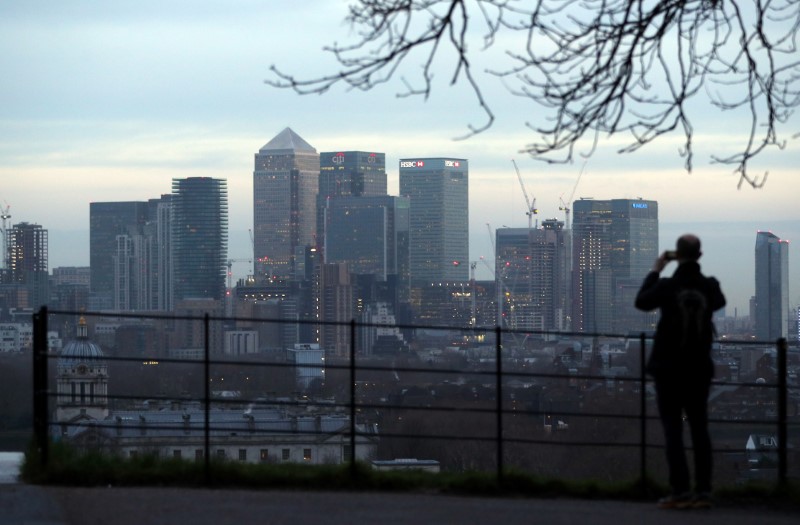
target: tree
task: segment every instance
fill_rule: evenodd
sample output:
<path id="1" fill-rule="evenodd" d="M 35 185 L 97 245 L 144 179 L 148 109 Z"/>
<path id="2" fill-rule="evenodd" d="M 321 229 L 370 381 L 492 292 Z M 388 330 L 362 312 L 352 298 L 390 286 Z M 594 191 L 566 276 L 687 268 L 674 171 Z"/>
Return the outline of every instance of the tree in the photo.
<path id="1" fill-rule="evenodd" d="M 601 135 L 627 135 L 630 141 L 620 152 L 631 152 L 676 129 L 683 133 L 685 168 L 692 171 L 694 119 L 689 103 L 699 93 L 705 93 L 718 111 L 744 110 L 749 116 L 749 130 L 737 153 L 711 156 L 713 162 L 732 165 L 741 185 L 744 181 L 756 188 L 764 184 L 767 174 L 755 177 L 748 172 L 749 162 L 770 148 L 786 146 L 778 132 L 800 102 L 798 82 L 800 71 L 796 42 L 800 18 L 799 0 L 355 0 L 346 17 L 356 35 L 354 43 L 327 47 L 342 68 L 336 73 L 303 80 L 272 66 L 273 77 L 266 83 L 304 93 L 323 93 L 338 83 L 364 91 L 391 80 L 411 57 L 420 57 L 419 78 L 402 78 L 404 88 L 397 96 L 431 95 L 434 63 L 448 48 L 456 53 L 450 84 L 467 81 L 487 119 L 478 126 L 469 125 L 468 137 L 491 127 L 496 117 L 484 93 L 485 75 L 499 77 L 513 93 L 535 102 L 537 119 L 527 124 L 538 137 L 522 150 L 538 159 L 553 163 L 571 162 L 581 139 L 591 143 L 584 155 L 591 155 Z M 501 39 L 513 43 L 506 51 L 510 67 L 476 73 L 472 66 L 478 54 L 498 45 Z"/>

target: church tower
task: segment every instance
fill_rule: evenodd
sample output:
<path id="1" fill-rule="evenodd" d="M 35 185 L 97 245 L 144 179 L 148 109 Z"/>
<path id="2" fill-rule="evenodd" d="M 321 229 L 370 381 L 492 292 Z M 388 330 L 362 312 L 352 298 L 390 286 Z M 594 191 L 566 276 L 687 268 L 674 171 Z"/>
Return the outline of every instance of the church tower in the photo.
<path id="1" fill-rule="evenodd" d="M 107 385 L 108 381 L 107 364 L 103 358 L 103 354 L 99 346 L 88 339 L 88 329 L 85 318 L 80 317 L 76 338 L 65 345 L 60 353 L 57 365 L 57 391 L 56 422 L 61 423 L 69 423 L 88 419 L 101 420 L 108 417 L 108 394 Z"/>

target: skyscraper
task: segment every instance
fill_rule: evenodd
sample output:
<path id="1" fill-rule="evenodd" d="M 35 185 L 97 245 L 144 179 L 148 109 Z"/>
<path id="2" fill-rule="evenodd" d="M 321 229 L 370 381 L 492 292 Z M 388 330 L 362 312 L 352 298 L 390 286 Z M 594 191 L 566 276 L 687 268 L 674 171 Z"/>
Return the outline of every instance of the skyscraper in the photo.
<path id="1" fill-rule="evenodd" d="M 141 235 L 148 216 L 147 203 L 139 201 L 130 201 L 126 202 L 90 202 L 90 270 L 91 274 L 90 289 L 90 309 L 97 310 L 111 309 L 115 307 L 116 274 L 114 257 L 118 256 L 119 235 L 132 236 Z"/>
<path id="2" fill-rule="evenodd" d="M 574 329 L 591 332 L 623 332 L 648 329 L 654 317 L 650 314 L 637 312 L 633 306 L 635 295 L 644 278 L 658 254 L 658 203 L 653 201 L 639 199 L 620 199 L 604 200 L 583 199 L 573 202 L 573 312 L 572 325 Z"/>
<path id="3" fill-rule="evenodd" d="M 768 231 L 758 231 L 756 236 L 755 253 L 755 318 L 756 338 L 760 340 L 767 340 L 772 341 L 788 335 L 789 296 L 788 258 L 789 242 Z"/>
<path id="4" fill-rule="evenodd" d="M 409 200 L 405 197 L 384 196 L 380 197 L 343 197 L 328 199 L 322 213 L 325 221 L 324 258 L 326 263 L 347 263 L 351 273 L 375 275 L 384 280 L 391 274 L 407 271 L 408 259 Z"/>
<path id="5" fill-rule="evenodd" d="M 410 277 L 412 286 L 439 281 L 466 281 L 469 277 L 468 198 L 468 161 L 464 159 L 438 158 L 411 158 L 400 160 L 400 194 L 410 199 L 409 219 L 410 223 Z"/>
<path id="6" fill-rule="evenodd" d="M 567 314 L 566 291 L 567 281 L 566 238 L 563 222 L 549 219 L 542 222 L 542 228 L 497 228 L 496 233 L 496 284 L 500 299 L 502 326 L 512 329 L 547 330 L 565 330 Z"/>
<path id="7" fill-rule="evenodd" d="M 220 301 L 224 299 L 227 251 L 228 206 L 227 199 L 227 185 L 226 180 L 206 177 L 193 177 L 184 179 L 173 179 L 171 240 L 173 259 L 173 294 L 175 303 L 187 299 L 209 298 Z"/>
<path id="8" fill-rule="evenodd" d="M 27 292 L 28 298 L 28 307 L 36 309 L 48 303 L 48 231 L 37 224 L 22 222 L 13 226 L 7 233 L 7 246 L 9 279 L 12 284 L 22 285 Z"/>
<path id="9" fill-rule="evenodd" d="M 282 278 L 293 277 L 296 257 L 303 254 L 306 246 L 316 244 L 316 210 L 320 171 L 320 158 L 315 149 L 289 128 L 285 128 L 255 154 L 255 165 L 253 175 L 254 213 L 254 228 L 255 276 L 258 281 L 263 281 L 267 275 Z"/>
<path id="10" fill-rule="evenodd" d="M 387 196 L 387 178 L 385 168 L 385 153 L 381 153 L 357 151 L 336 151 L 334 152 L 321 152 L 320 157 L 320 167 L 319 190 L 317 201 L 317 237 L 320 241 L 324 236 L 324 220 L 323 213 L 327 200 L 339 197 Z"/>
<path id="11" fill-rule="evenodd" d="M 149 217 L 146 231 L 147 235 L 152 241 L 152 247 L 150 261 L 151 287 L 150 309 L 162 311 L 173 311 L 173 288 L 172 283 L 173 273 L 171 240 L 172 236 L 172 194 L 164 194 L 158 199 L 152 199 L 148 201 Z"/>

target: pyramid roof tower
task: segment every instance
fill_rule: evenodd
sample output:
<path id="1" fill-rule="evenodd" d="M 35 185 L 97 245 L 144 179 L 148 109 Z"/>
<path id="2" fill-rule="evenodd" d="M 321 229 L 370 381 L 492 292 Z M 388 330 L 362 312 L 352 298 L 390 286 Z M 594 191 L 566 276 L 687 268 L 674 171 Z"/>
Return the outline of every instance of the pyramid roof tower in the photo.
<path id="1" fill-rule="evenodd" d="M 286 127 L 258 151 L 261 153 L 292 152 L 303 151 L 305 152 L 316 153 L 316 149 L 307 142 L 290 128 Z"/>

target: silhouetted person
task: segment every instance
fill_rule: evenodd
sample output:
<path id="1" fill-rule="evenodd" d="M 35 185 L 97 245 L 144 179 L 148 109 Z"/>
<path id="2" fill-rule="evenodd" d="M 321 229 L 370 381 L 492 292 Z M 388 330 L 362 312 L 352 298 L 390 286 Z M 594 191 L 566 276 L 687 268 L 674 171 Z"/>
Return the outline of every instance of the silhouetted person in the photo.
<path id="1" fill-rule="evenodd" d="M 677 240 L 675 252 L 666 251 L 659 256 L 637 294 L 635 305 L 638 309 L 648 311 L 659 308 L 661 312 L 650 357 L 647 366 L 648 373 L 654 377 L 660 418 L 664 429 L 669 478 L 672 493 L 658 502 L 660 508 L 707 508 L 711 506 L 712 447 L 708 429 L 707 401 L 713 372 L 711 347 L 715 332 L 712 320 L 712 313 L 726 304 L 717 279 L 702 275 L 698 261 L 702 253 L 700 239 L 687 233 Z M 683 441 L 683 417 L 684 413 L 689 423 L 694 451 L 695 481 L 694 493 L 691 492 L 690 478 Z M 659 274 L 671 260 L 677 260 L 678 266 L 672 277 L 660 278 Z"/>

